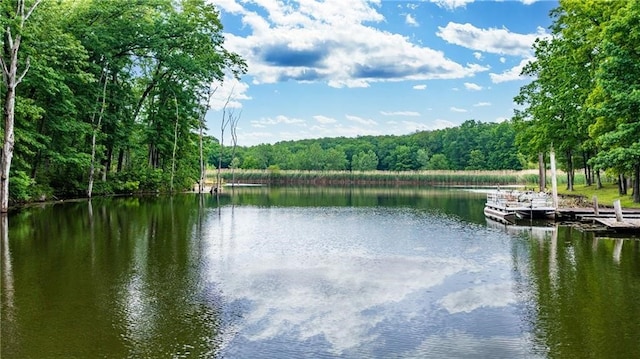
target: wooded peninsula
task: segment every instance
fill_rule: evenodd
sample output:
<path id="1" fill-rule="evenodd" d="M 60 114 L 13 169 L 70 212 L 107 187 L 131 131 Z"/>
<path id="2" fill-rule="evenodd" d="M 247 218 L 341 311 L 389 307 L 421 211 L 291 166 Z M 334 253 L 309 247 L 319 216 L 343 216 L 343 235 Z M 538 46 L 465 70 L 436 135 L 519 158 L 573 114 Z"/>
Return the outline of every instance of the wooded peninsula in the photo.
<path id="1" fill-rule="evenodd" d="M 554 149 L 559 167 L 565 172 L 567 189 L 572 190 L 577 172 L 583 174 L 588 186 L 602 187 L 603 177 L 614 179 L 622 195 L 630 189 L 635 203 L 640 203 L 640 1 L 562 1 L 551 13 L 550 36 L 537 39 L 534 45 L 535 58 L 524 67 L 522 74 L 532 78 L 513 98 L 518 106 L 510 120 L 497 124 L 471 118 L 458 127 L 400 135 L 326 138 L 237 147 L 239 115 L 223 110 L 218 136 L 206 135 L 217 130 L 204 128 L 212 94 L 228 73 L 239 79 L 248 69 L 243 57 L 226 49 L 218 10 L 206 0 L 63 0 L 57 1 L 0 0 L 0 26 L 3 38 L 0 60 L 3 81 L 0 90 L 4 110 L 1 177 L 2 181 L 2 213 L 7 211 L 10 205 L 39 200 L 141 192 L 176 192 L 191 189 L 195 183 L 204 183 L 207 168 L 256 170 L 347 171 L 352 174 L 369 171 L 470 170 L 520 170 L 530 168 L 547 169 L 549 152 Z"/>

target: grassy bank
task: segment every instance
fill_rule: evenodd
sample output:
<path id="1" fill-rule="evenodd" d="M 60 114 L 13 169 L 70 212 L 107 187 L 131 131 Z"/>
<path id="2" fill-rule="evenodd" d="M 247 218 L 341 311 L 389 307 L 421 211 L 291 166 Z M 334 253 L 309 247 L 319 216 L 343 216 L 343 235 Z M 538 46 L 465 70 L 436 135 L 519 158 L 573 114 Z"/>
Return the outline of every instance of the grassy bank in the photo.
<path id="1" fill-rule="evenodd" d="M 628 190 L 628 195 L 619 196 L 617 183 L 608 183 L 603 185 L 603 188 L 597 190 L 595 185 L 587 186 L 584 184 L 580 184 L 574 185 L 574 191 L 569 191 L 562 187 L 558 189 L 558 193 L 564 196 L 578 197 L 582 197 L 582 199 L 586 205 L 592 205 L 593 201 L 592 200 L 595 195 L 600 206 L 607 206 L 612 207 L 615 200 L 620 200 L 621 204 L 623 208 L 640 208 L 640 204 L 636 203 L 633 203 L 633 199 L 631 195 L 631 190 Z"/>
<path id="2" fill-rule="evenodd" d="M 407 185 L 456 186 L 496 186 L 517 185 L 524 186 L 537 181 L 538 175 L 529 171 L 410 171 L 402 172 L 380 171 L 291 171 L 282 170 L 278 171 L 260 170 L 235 170 L 235 183 L 256 183 L 277 185 Z M 228 184 L 232 182 L 232 175 L 230 170 L 224 170 L 221 175 Z M 214 182 L 216 174 L 215 169 L 208 173 L 207 178 Z"/>

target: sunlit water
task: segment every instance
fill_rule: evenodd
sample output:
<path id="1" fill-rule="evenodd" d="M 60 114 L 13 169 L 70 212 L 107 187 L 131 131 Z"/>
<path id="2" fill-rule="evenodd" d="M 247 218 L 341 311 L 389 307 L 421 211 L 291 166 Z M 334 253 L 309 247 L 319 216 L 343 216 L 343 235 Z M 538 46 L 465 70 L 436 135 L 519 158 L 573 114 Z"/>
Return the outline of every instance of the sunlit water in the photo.
<path id="1" fill-rule="evenodd" d="M 213 196 L 184 195 L 171 198 L 129 198 L 60 204 L 28 209 L 11 216 L 2 241 L 2 358 L 175 358 L 180 357 L 243 358 L 624 358 L 640 353 L 640 242 L 636 239 L 596 238 L 567 227 L 508 227 L 486 222 L 482 216 L 483 195 L 459 190 L 337 190 L 307 189 L 242 189 L 217 201 Z"/>

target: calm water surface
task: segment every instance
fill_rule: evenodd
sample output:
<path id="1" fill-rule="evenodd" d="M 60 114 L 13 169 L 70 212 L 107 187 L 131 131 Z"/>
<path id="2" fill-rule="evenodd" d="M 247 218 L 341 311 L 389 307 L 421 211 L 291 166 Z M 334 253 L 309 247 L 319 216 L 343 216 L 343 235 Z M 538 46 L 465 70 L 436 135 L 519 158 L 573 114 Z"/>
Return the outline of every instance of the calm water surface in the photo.
<path id="1" fill-rule="evenodd" d="M 219 198 L 189 194 L 179 196 L 105 199 L 33 207 L 11 215 L 2 227 L 1 358 L 503 358 L 632 358 L 640 352 L 640 241 L 636 238 L 602 238 L 567 227 L 508 227 L 486 222 L 482 214 L 484 194 L 459 190 L 410 189 L 244 188 Z"/>

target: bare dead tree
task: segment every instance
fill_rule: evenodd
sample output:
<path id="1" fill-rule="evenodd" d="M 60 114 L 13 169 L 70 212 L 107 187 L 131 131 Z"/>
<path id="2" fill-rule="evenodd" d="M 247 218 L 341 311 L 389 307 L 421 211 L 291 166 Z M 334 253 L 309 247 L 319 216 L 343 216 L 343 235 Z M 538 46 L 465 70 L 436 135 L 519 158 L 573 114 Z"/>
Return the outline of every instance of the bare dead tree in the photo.
<path id="1" fill-rule="evenodd" d="M 211 190 L 215 190 L 219 196 L 219 192 L 221 183 L 221 174 L 222 158 L 224 150 L 224 133 L 226 129 L 230 122 L 231 118 L 233 118 L 233 111 L 227 112 L 227 108 L 231 98 L 233 94 L 233 89 L 230 94 L 229 94 L 223 107 L 221 126 L 220 147 L 220 151 L 219 155 L 217 173 L 215 187 Z"/>
<path id="2" fill-rule="evenodd" d="M 97 135 L 101 128 L 101 123 L 104 112 L 106 105 L 106 90 L 108 79 L 106 67 L 103 69 L 100 81 L 104 81 L 103 85 L 102 94 L 102 101 L 100 107 L 97 123 L 96 125 L 95 120 L 96 112 L 95 110 L 92 116 L 92 123 L 94 126 L 92 136 L 91 160 L 89 172 L 89 180 L 87 192 L 88 199 L 92 198 L 92 190 L 94 182 L 95 168 L 96 146 L 96 141 Z M 99 100 L 99 96 L 96 100 L 97 104 Z"/>
<path id="3" fill-rule="evenodd" d="M 25 11 L 25 0 L 18 0 L 16 8 L 17 26 L 15 37 L 11 33 L 11 25 L 7 25 L 5 32 L 3 49 L 9 53 L 0 52 L 0 66 L 2 70 L 2 77 L 7 89 L 5 94 L 4 109 L 4 118 L 5 122 L 4 135 L 0 173 L 1 182 L 0 195 L 0 212 L 4 213 L 8 212 L 9 185 L 9 174 L 14 150 L 15 136 L 14 130 L 15 116 L 16 87 L 23 79 L 30 67 L 30 59 L 27 57 L 24 70 L 18 76 L 18 55 L 21 43 L 23 31 L 27 20 L 41 1 L 37 0 Z"/>
<path id="4" fill-rule="evenodd" d="M 230 126 L 232 141 L 232 146 L 231 163 L 233 164 L 235 160 L 235 156 L 237 145 L 237 126 L 241 116 L 242 112 L 242 111 L 236 116 L 231 116 L 230 121 Z M 232 185 L 235 185 L 235 166 L 231 166 L 232 176 Z M 234 190 L 235 186 L 233 186 L 232 191 Z"/>
<path id="5" fill-rule="evenodd" d="M 178 104 L 176 95 L 174 93 L 174 97 L 175 111 L 176 117 L 174 129 L 174 138 L 172 158 L 172 168 L 170 180 L 170 192 L 173 193 L 174 189 L 174 182 L 176 162 L 177 141 L 178 135 L 179 117 Z"/>
<path id="6" fill-rule="evenodd" d="M 199 121 L 199 145 L 200 167 L 200 177 L 198 187 L 198 192 L 201 193 L 204 191 L 205 182 L 206 178 L 206 169 L 203 150 L 203 141 L 205 126 L 205 120 L 206 114 L 210 107 L 210 102 L 212 97 L 218 89 L 218 86 L 213 87 L 213 83 L 208 88 L 205 94 L 206 98 L 206 102 L 202 103 L 200 116 Z"/>

